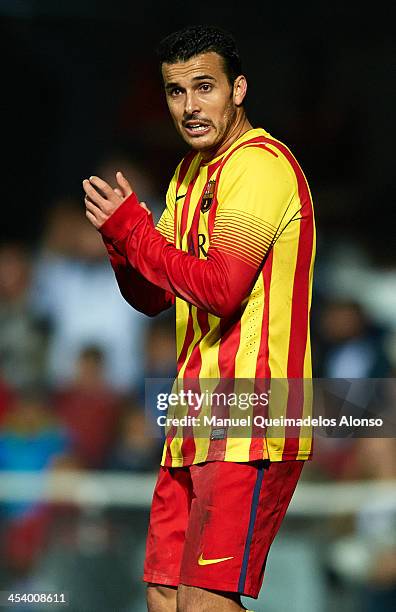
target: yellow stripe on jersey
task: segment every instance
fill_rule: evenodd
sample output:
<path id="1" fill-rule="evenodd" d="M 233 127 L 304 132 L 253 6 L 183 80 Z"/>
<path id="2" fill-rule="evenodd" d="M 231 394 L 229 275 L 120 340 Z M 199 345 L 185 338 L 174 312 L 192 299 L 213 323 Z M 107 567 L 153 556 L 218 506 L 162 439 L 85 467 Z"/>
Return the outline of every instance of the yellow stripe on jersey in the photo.
<path id="1" fill-rule="evenodd" d="M 232 433 L 227 437 L 225 457 L 225 461 L 249 461 L 249 453 L 251 441 L 252 423 L 252 410 L 250 406 L 245 410 L 246 403 L 242 403 L 242 407 L 230 405 L 229 410 L 229 415 L 231 419 L 238 419 L 250 417 L 250 425 L 236 426 L 232 427 Z M 236 373 L 234 388 L 234 392 L 238 398 L 243 399 L 254 392 L 255 387 L 254 380 L 254 374 L 249 380 L 242 378 L 238 378 Z"/>
<path id="2" fill-rule="evenodd" d="M 240 337 L 240 341 L 235 360 L 235 379 L 254 379 L 256 375 L 256 366 L 258 354 L 260 346 L 261 334 L 264 306 L 264 297 L 263 278 L 260 274 L 254 286 L 241 318 Z"/>
<path id="3" fill-rule="evenodd" d="M 200 378 L 205 379 L 220 379 L 220 373 L 218 361 L 218 357 L 220 340 L 220 319 L 214 315 L 209 314 L 208 317 L 209 330 L 201 340 L 199 346 L 200 352 L 204 357 L 201 365 Z"/>

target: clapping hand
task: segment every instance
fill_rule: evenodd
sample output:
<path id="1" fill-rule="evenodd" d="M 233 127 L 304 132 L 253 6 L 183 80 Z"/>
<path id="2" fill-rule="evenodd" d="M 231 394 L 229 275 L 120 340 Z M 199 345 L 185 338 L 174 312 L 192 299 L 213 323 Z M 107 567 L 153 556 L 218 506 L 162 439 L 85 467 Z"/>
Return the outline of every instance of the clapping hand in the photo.
<path id="1" fill-rule="evenodd" d="M 128 197 L 133 193 L 133 189 L 127 180 L 119 170 L 116 174 L 117 187 L 113 189 L 107 182 L 96 176 L 92 176 L 88 179 L 83 180 L 83 188 L 86 194 L 84 199 L 86 210 L 86 216 L 96 229 L 99 229 Z M 149 214 L 151 214 L 144 202 L 139 203 Z"/>

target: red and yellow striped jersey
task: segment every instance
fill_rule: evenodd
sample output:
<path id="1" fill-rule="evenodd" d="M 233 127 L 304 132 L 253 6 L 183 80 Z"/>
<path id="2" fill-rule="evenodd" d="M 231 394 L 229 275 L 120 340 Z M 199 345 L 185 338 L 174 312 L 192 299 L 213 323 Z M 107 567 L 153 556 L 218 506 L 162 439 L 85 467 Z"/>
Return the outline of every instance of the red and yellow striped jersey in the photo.
<path id="1" fill-rule="evenodd" d="M 262 128 L 249 130 L 222 155 L 206 164 L 199 153 L 191 152 L 178 166 L 168 189 L 165 210 L 155 229 L 143 217 L 143 213 L 130 203 L 129 213 L 116 211 L 101 230 L 108 248 L 110 242 L 125 258 L 129 271 L 112 261 L 121 289 L 126 297 L 128 279 L 137 274 L 151 289 L 152 300 L 160 310 L 176 301 L 178 385 L 182 386 L 183 380 L 266 379 L 309 379 L 311 375 L 311 357 L 309 324 L 315 244 L 314 216 L 310 191 L 303 172 L 289 149 Z M 268 458 L 272 461 L 311 458 L 310 428 L 300 429 L 294 437 L 276 435 L 229 437 L 218 439 L 209 435 L 185 439 L 180 428 L 174 427 L 167 433 L 162 464 L 175 467 L 212 460 L 245 461 Z M 287 416 L 297 411 L 286 401 L 283 415 Z M 303 417 L 310 408 L 303 401 L 298 416 Z M 178 407 L 175 414 L 186 415 L 186 408 Z M 153 307 L 145 309 L 153 314 Z"/>
<path id="2" fill-rule="evenodd" d="M 177 297 L 176 304 L 178 377 L 210 379 L 234 378 L 238 379 L 311 377 L 311 361 L 309 320 L 315 241 L 313 210 L 308 184 L 298 164 L 288 148 L 262 129 L 255 129 L 247 132 L 220 157 L 206 164 L 198 153 L 187 156 L 176 170 L 167 194 L 167 206 L 157 226 L 160 232 L 178 248 L 206 260 L 209 246 L 232 256 L 256 272 L 250 293 L 245 300 L 238 317 L 220 318 Z M 243 461 L 269 457 L 272 461 L 286 459 L 306 459 L 310 454 L 311 444 L 310 438 L 284 440 L 268 436 L 265 443 L 259 439 L 252 440 L 244 436 L 226 441 L 199 437 L 190 445 L 176 434 L 165 446 L 163 464 L 176 466 L 216 459 Z"/>

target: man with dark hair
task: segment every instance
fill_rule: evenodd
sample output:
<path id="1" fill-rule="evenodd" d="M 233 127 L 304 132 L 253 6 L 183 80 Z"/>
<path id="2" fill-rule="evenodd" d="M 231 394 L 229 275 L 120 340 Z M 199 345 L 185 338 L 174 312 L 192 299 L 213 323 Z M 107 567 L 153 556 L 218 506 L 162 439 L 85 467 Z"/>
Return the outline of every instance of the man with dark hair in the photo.
<path id="1" fill-rule="evenodd" d="M 222 58 L 224 71 L 232 88 L 236 78 L 243 73 L 239 53 L 233 38 L 229 33 L 215 27 L 205 26 L 194 26 L 171 34 L 162 40 L 157 51 L 161 69 L 163 64 L 172 64 L 176 62 L 184 62 L 203 53 L 213 52 L 218 54 Z"/>
<path id="2" fill-rule="evenodd" d="M 161 43 L 159 53 L 167 103 L 176 128 L 191 149 L 176 169 L 167 193 L 165 211 L 155 228 L 148 207 L 139 201 L 122 172 L 117 172 L 115 189 L 96 176 L 84 180 L 86 215 L 102 235 L 122 294 L 132 306 L 152 316 L 176 303 L 178 389 L 189 379 L 203 384 L 205 379 L 232 380 L 236 386 L 239 379 L 301 379 L 311 377 L 309 321 L 315 241 L 313 211 L 309 188 L 302 170 L 288 148 L 261 128 L 251 128 L 243 105 L 248 87 L 233 38 L 218 28 L 196 25 L 171 35 Z M 249 423 L 243 436 L 233 437 L 225 427 L 212 427 L 205 438 L 175 425 L 168 430 L 160 472 L 153 497 L 144 574 L 148 587 L 148 605 L 150 612 L 243 611 L 240 594 L 257 598 L 269 549 L 283 519 L 305 461 L 311 457 L 311 432 L 295 427 L 293 436 L 261 434 Z M 306 416 L 306 402 L 284 402 L 282 417 Z M 175 418 L 186 415 L 186 407 L 179 405 L 169 415 Z M 187 414 L 197 414 L 195 405 L 187 407 Z M 202 407 L 210 413 L 214 405 Z M 234 408 L 226 406 L 229 417 Z"/>

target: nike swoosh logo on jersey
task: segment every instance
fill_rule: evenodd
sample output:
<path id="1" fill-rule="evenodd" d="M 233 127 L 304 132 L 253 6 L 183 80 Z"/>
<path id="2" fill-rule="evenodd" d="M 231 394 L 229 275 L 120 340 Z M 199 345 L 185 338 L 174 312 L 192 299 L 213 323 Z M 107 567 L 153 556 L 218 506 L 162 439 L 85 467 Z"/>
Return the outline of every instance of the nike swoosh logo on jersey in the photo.
<path id="1" fill-rule="evenodd" d="M 176 196 L 176 201 L 178 201 L 178 200 L 183 198 L 188 194 L 184 193 L 186 194 Z"/>
<path id="2" fill-rule="evenodd" d="M 205 559 L 203 558 L 203 554 L 201 554 L 198 560 L 198 564 L 202 566 L 214 564 L 235 558 L 232 556 L 223 558 L 211 559 Z"/>

